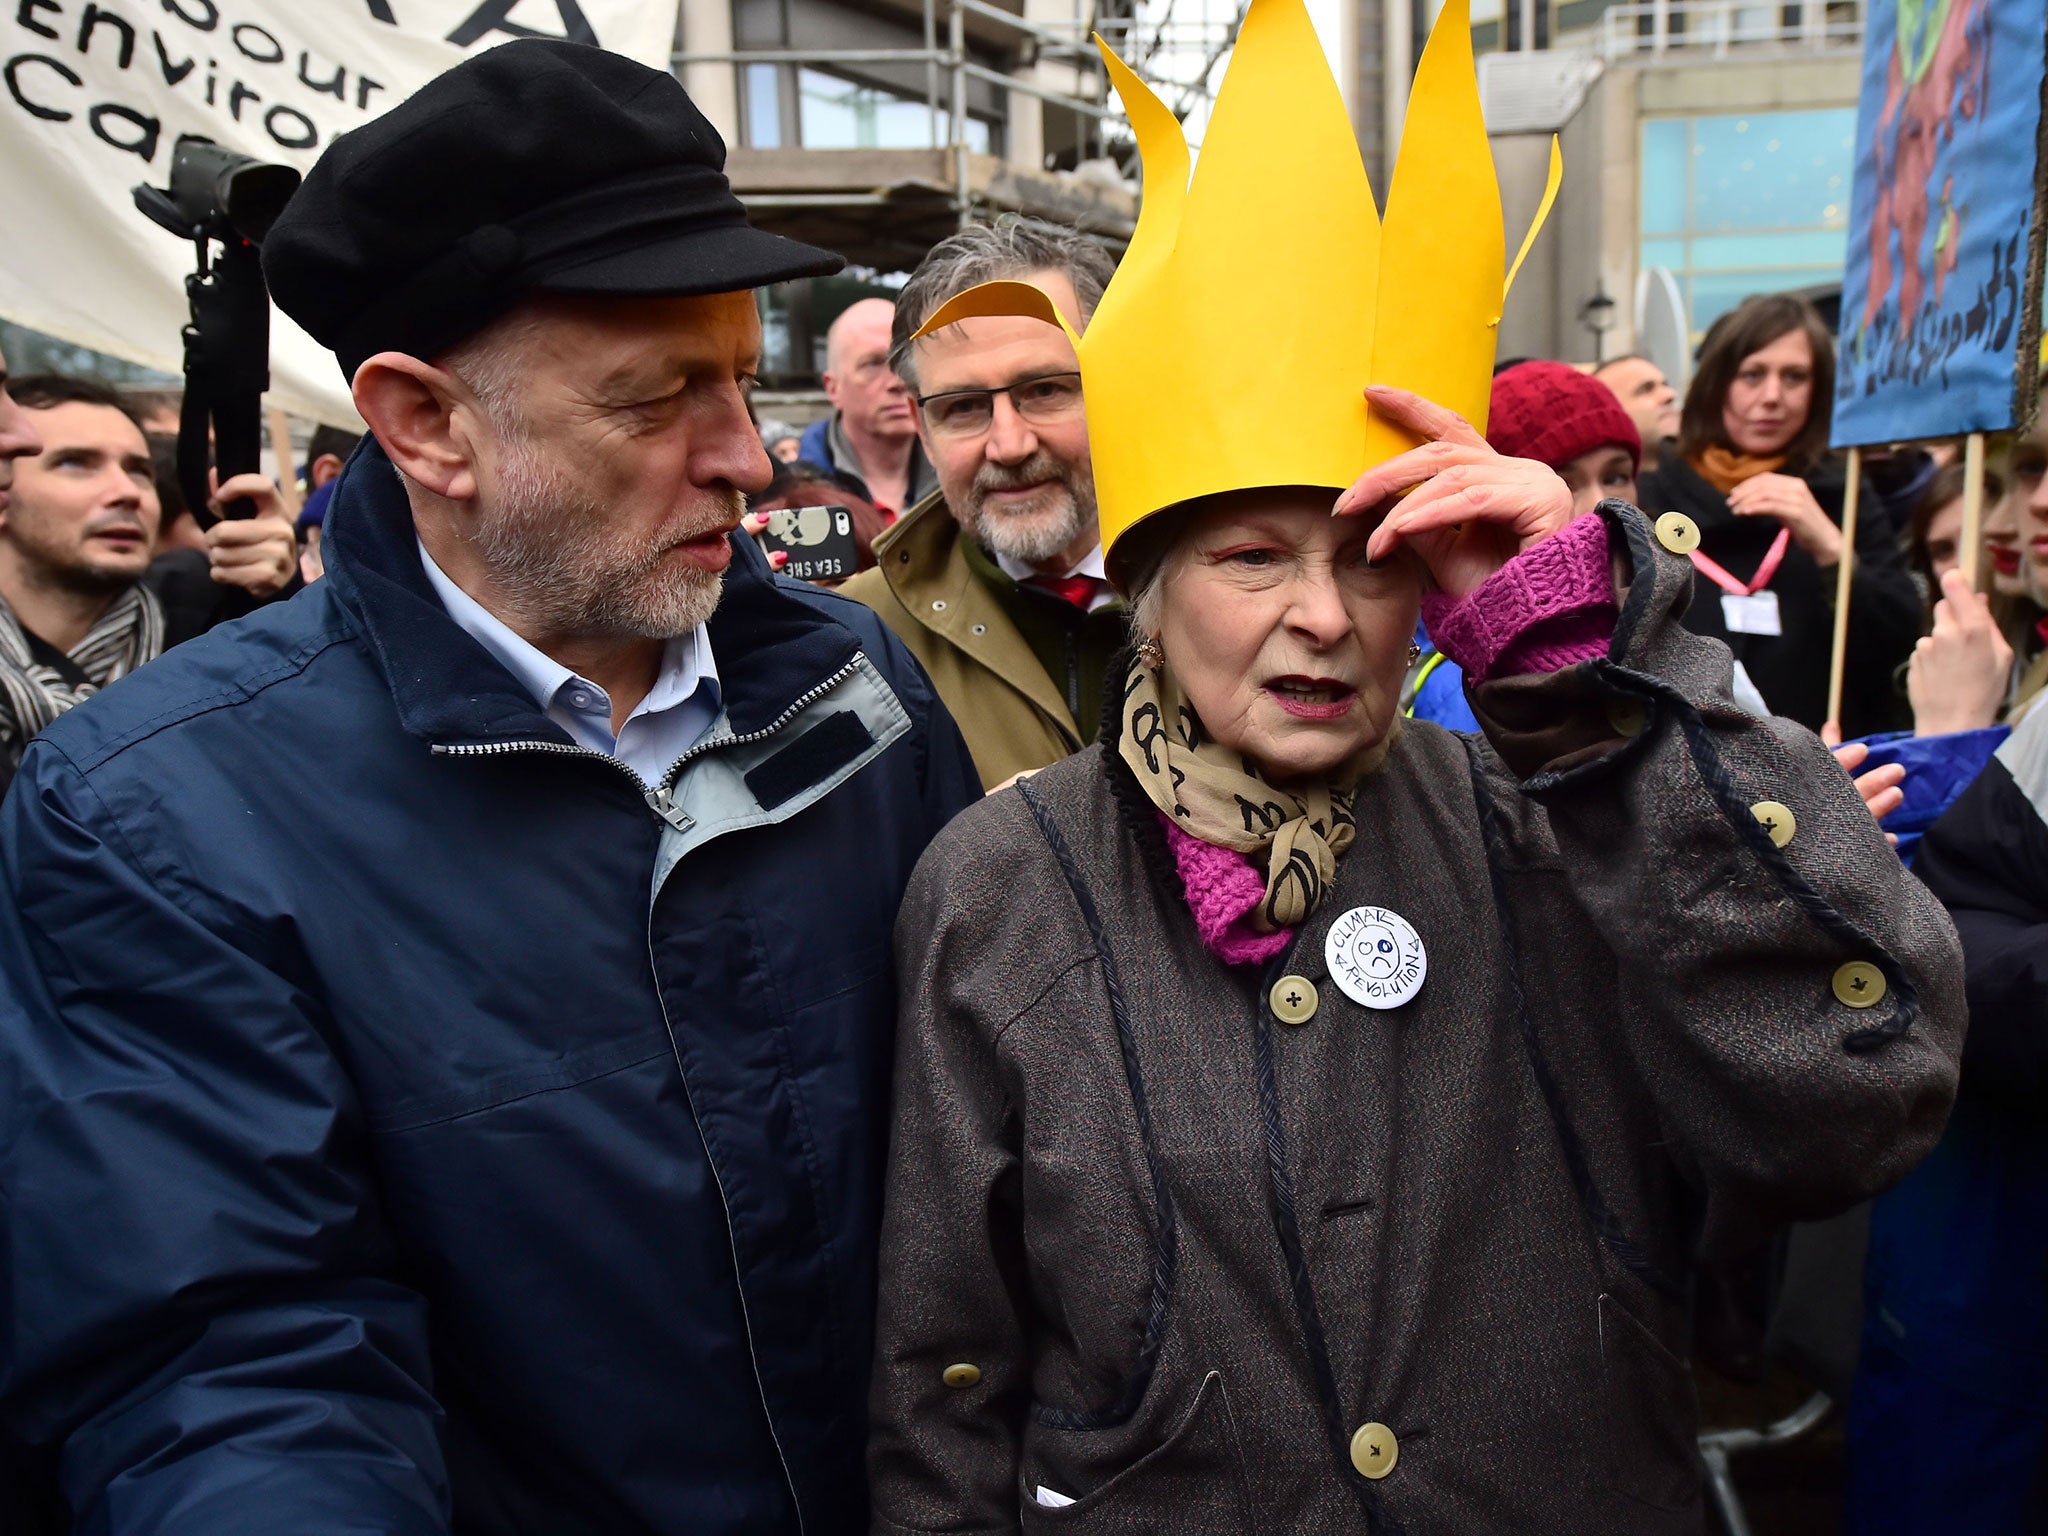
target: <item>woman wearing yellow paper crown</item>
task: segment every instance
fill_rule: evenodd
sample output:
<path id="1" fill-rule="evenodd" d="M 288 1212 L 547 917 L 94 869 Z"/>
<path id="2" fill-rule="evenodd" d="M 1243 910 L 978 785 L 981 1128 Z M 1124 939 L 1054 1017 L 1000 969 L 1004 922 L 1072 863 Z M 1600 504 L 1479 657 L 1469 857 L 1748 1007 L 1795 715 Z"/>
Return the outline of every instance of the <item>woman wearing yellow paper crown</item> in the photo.
<path id="1" fill-rule="evenodd" d="M 896 929 L 905 999 L 882 1248 L 870 1470 L 876 1532 L 1665 1533 L 1702 1528 L 1682 1306 L 1688 1262 L 1776 1222 L 1834 1213 L 1896 1180 L 1934 1140 L 1953 1095 L 1963 996 L 1953 930 L 1893 857 L 1847 778 L 1810 733 L 1733 707 L 1728 652 L 1683 630 L 1692 531 L 1612 500 L 1579 520 L 1550 469 L 1492 453 L 1481 436 L 1505 251 L 1461 3 L 1448 4 L 1423 59 L 1383 226 L 1301 0 L 1253 0 L 1192 181 L 1178 124 L 1112 59 L 1145 159 L 1147 198 L 1132 246 L 1078 345 L 1110 577 L 1130 599 L 1140 644 L 1099 743 L 961 815 L 924 856 Z M 1418 603 L 1440 645 L 1465 667 L 1483 738 L 1395 720 Z M 1014 282 L 970 290 L 937 311 L 927 330 L 1001 312 L 1059 318 L 1041 294 Z"/>

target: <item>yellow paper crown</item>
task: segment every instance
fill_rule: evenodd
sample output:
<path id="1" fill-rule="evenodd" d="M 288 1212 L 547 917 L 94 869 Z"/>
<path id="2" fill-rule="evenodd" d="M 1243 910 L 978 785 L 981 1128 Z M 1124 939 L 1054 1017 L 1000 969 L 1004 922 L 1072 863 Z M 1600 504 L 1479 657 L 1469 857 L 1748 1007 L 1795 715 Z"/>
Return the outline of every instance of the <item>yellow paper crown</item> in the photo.
<path id="1" fill-rule="evenodd" d="M 1267 485 L 1349 486 L 1363 471 L 1414 445 L 1413 435 L 1367 410 L 1366 384 L 1397 384 L 1457 411 L 1484 432 L 1497 327 L 1507 287 L 1500 195 L 1479 103 L 1466 0 L 1445 4 L 1417 69 L 1383 224 L 1342 101 L 1302 0 L 1251 0 L 1190 183 L 1188 146 L 1179 121 L 1098 37 L 1096 41 L 1138 139 L 1146 194 L 1130 246 L 1082 335 L 1075 335 L 1046 295 L 1026 282 L 989 282 L 955 296 L 929 317 L 918 336 L 974 316 L 1029 315 L 1062 326 L 1073 339 L 1082 370 L 1104 549 L 1147 515 L 1199 496 Z M 1553 139 L 1548 187 L 1516 264 L 1518 269 L 1556 195 L 1562 162 Z"/>

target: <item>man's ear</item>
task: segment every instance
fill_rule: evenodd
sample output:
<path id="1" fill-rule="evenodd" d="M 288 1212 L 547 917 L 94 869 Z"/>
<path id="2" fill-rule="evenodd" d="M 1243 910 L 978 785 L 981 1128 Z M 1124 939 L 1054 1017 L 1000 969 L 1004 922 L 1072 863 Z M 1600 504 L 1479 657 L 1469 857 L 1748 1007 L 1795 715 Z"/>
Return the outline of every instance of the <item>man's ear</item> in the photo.
<path id="1" fill-rule="evenodd" d="M 395 466 L 413 482 L 444 499 L 461 502 L 475 499 L 478 487 L 474 455 L 474 433 L 480 416 L 469 393 L 451 373 L 403 352 L 382 352 L 360 364 L 351 383 L 356 408 Z"/>

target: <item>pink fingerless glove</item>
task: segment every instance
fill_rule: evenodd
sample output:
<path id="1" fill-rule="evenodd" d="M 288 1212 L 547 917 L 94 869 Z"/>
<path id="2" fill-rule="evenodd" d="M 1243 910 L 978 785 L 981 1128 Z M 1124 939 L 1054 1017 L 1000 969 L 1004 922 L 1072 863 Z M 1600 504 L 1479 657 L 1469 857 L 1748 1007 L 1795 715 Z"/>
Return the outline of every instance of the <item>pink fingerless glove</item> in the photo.
<path id="1" fill-rule="evenodd" d="M 1515 556 L 1472 592 L 1459 599 L 1433 591 L 1422 598 L 1422 618 L 1432 642 L 1476 684 L 1502 677 L 1555 671 L 1605 653 L 1618 615 L 1605 523 L 1597 514 L 1587 513 L 1548 538 Z"/>

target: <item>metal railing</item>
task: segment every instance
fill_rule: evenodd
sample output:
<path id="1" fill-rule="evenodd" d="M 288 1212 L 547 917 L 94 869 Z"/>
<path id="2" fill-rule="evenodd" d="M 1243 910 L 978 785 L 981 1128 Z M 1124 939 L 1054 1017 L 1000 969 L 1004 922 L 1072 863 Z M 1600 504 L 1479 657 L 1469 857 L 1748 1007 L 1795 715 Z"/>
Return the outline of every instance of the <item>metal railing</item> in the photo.
<path id="1" fill-rule="evenodd" d="M 1763 51 L 1821 54 L 1860 51 L 1863 35 L 1862 0 L 1803 0 L 1796 5 L 1756 3 L 1752 0 L 1634 0 L 1610 7 L 1601 17 L 1595 48 L 1607 62 L 1639 62 L 1675 54 L 1688 58 L 1739 58 Z"/>
<path id="2" fill-rule="evenodd" d="M 1101 145 L 1100 123 L 1122 115 L 1099 99 L 1081 98 L 981 64 L 969 52 L 966 30 L 968 16 L 1013 33 L 1034 60 L 1058 61 L 1091 74 L 1098 90 L 1106 97 L 1106 78 L 1080 24 L 1068 28 L 1027 21 L 982 0 L 922 0 L 923 47 L 754 49 L 718 51 L 680 50 L 671 56 L 678 72 L 688 65 L 725 64 L 739 71 L 751 65 L 815 66 L 859 76 L 864 68 L 923 66 L 931 148 L 950 151 L 954 202 L 962 225 L 971 221 L 974 198 L 967 134 L 969 81 L 977 81 L 1008 93 L 1020 93 L 1095 122 L 1098 153 Z M 765 199 L 776 203 L 882 201 L 879 196 L 848 198 L 799 194 Z M 944 5 L 946 36 L 943 45 L 938 40 L 939 6 Z M 942 96 L 950 119 L 944 136 L 939 128 Z"/>
<path id="3" fill-rule="evenodd" d="M 1105 123 L 1122 120 L 1091 37 L 1098 32 L 1186 125 L 1194 149 L 1213 100 L 1216 75 L 1238 30 L 1248 0 L 1156 0 L 1141 14 L 1121 14 L 1128 7 L 1099 0 L 1075 0 L 1072 20 L 1025 19 L 987 0 L 921 0 L 921 47 L 834 48 L 770 47 L 715 51 L 686 48 L 671 55 L 677 72 L 690 65 L 728 65 L 739 77 L 751 66 L 814 66 L 856 86 L 876 88 L 900 99 L 917 100 L 908 84 L 921 70 L 929 127 L 927 147 L 948 152 L 952 198 L 962 224 L 972 220 L 975 198 L 967 134 L 969 87 L 991 87 L 999 93 L 1000 121 L 1011 123 L 1013 94 L 1021 94 L 1084 120 L 1076 136 L 1079 159 L 1129 154 L 1134 143 L 1104 134 Z M 1061 91 L 1027 76 L 1041 64 L 1074 71 L 1079 83 Z M 778 194 L 784 204 L 868 201 L 826 193 Z M 970 53 L 969 24 L 982 39 L 993 31 L 1014 46 Z M 996 55 L 1009 53 L 1018 59 L 1012 70 L 992 67 Z M 745 79 L 735 78 L 737 101 L 746 101 Z"/>

